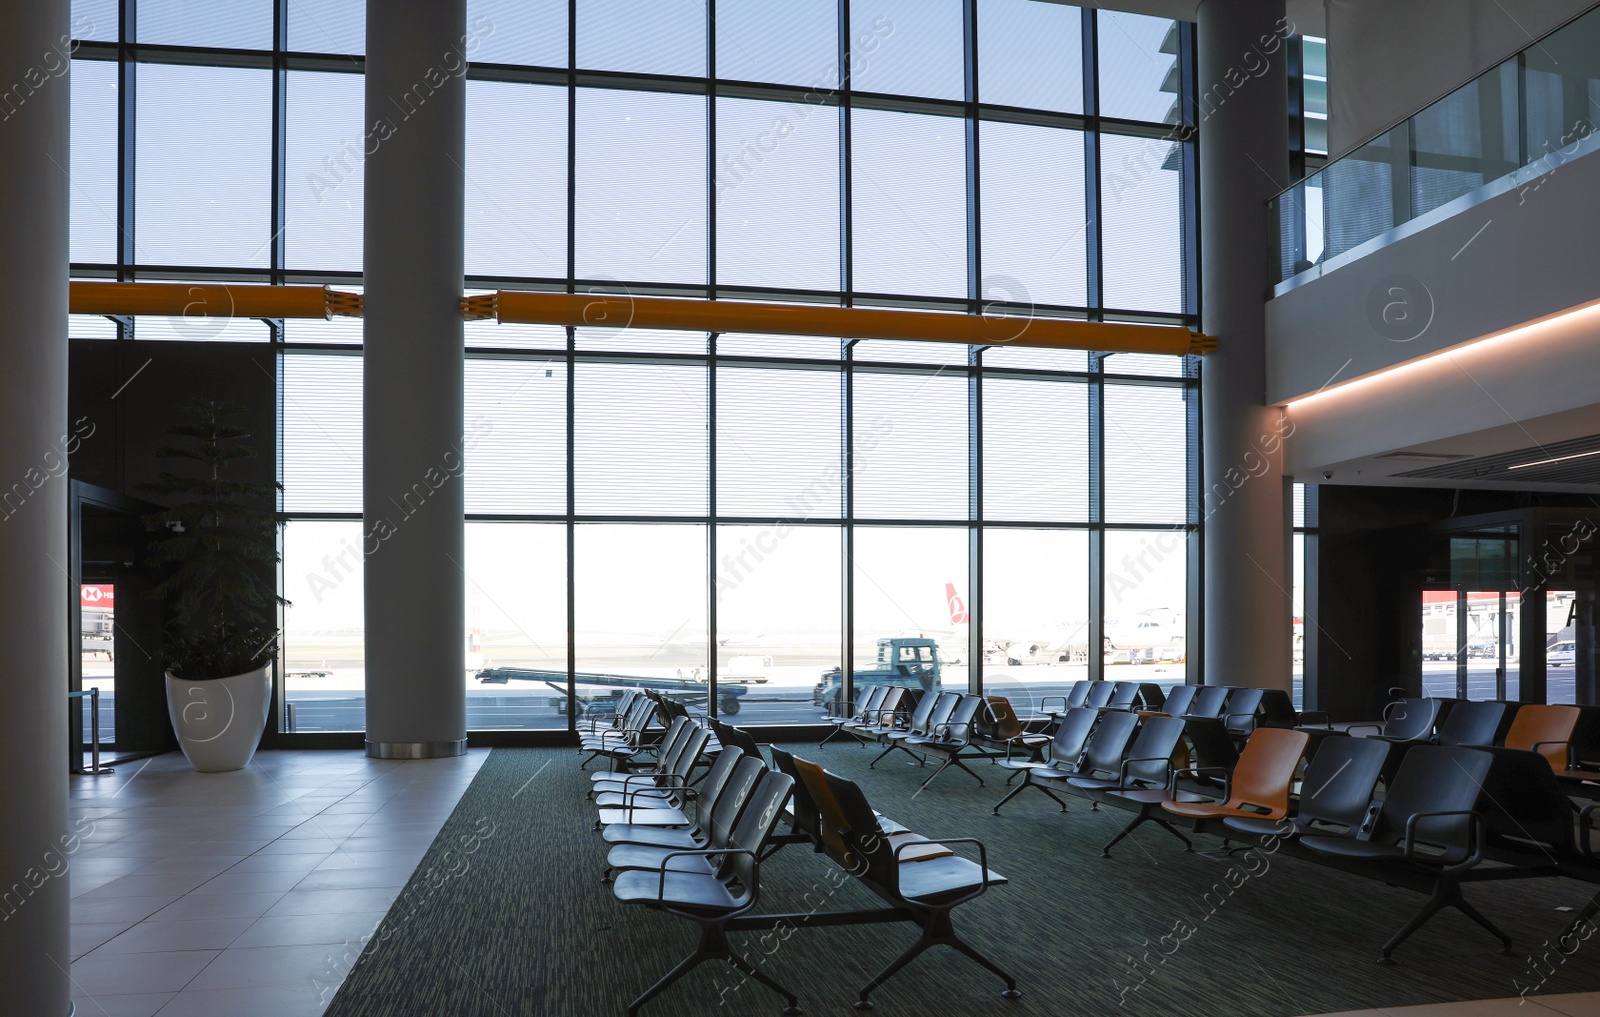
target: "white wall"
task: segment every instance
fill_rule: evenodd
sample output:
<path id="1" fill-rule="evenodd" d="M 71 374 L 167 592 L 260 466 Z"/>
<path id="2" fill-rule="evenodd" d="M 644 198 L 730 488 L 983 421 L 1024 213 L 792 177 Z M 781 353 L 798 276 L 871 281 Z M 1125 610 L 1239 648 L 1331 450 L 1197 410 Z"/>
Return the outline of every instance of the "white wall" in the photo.
<path id="1" fill-rule="evenodd" d="M 1594 5 L 1594 0 L 1326 0 L 1330 100 L 1330 155 L 1340 155 L 1400 121 Z"/>

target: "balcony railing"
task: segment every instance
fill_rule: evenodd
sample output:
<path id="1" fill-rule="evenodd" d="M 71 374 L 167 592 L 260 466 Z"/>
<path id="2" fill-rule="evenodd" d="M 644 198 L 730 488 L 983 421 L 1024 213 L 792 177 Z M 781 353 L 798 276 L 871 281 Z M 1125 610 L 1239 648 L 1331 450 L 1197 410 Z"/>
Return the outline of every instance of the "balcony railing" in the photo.
<path id="1" fill-rule="evenodd" d="M 1545 175 L 1600 145 L 1600 7 L 1596 7 L 1276 196 L 1269 204 L 1269 231 L 1277 294 L 1283 292 L 1508 190 L 1522 190 L 1524 201 L 1532 200 Z"/>

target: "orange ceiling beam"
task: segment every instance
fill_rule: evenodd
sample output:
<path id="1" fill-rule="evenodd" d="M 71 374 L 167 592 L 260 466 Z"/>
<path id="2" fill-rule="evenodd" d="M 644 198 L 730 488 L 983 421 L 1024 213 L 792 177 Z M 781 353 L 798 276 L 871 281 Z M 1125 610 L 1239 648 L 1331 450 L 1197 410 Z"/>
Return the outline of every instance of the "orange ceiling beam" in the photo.
<path id="1" fill-rule="evenodd" d="M 996 313 L 979 315 L 877 307 L 840 307 L 827 305 L 508 291 L 463 298 L 463 314 L 470 318 L 492 318 L 502 322 L 539 323 L 579 327 L 630 328 L 949 342 L 973 345 L 1035 347 L 1180 355 L 1204 353 L 1217 348 L 1214 339 L 1179 326 L 1087 321 Z"/>
<path id="2" fill-rule="evenodd" d="M 72 313 L 121 316 L 160 315 L 177 317 L 256 318 L 303 318 L 326 319 L 336 315 L 361 316 L 363 299 L 360 294 L 334 290 L 324 286 L 281 286 L 210 283 L 187 283 L 74 281 L 70 283 L 69 309 Z"/>

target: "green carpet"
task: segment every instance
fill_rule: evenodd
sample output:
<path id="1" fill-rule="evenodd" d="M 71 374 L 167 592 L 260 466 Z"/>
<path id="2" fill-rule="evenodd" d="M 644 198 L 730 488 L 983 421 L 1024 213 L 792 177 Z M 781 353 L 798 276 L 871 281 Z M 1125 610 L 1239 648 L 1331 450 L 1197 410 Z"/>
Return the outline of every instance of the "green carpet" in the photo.
<path id="1" fill-rule="evenodd" d="M 956 911 L 957 930 L 1014 973 L 1024 996 L 1014 1003 L 999 998 L 1000 981 L 947 948 L 935 948 L 873 995 L 884 1015 L 1244 1015 L 1267 1017 L 1508 996 L 1538 982 L 1540 993 L 1600 990 L 1599 938 L 1565 962 L 1545 945 L 1572 917 L 1557 907 L 1580 907 L 1589 897 L 1584 885 L 1559 879 L 1469 886 L 1466 895 L 1512 936 L 1524 957 L 1499 957 L 1494 940 L 1453 910 L 1435 919 L 1400 949 L 1396 968 L 1374 964 L 1379 946 L 1423 901 L 1420 895 L 1277 855 L 1236 859 L 1189 853 L 1159 829 L 1145 827 L 1104 861 L 1097 850 L 1128 818 L 1120 811 L 1091 812 L 1086 802 L 1062 816 L 1045 797 L 1029 790 L 992 818 L 1004 771 L 978 763 L 988 788 L 953 770 L 916 795 L 922 771 L 901 756 L 869 771 L 870 750 L 837 742 L 820 750 L 809 744 L 792 749 L 860 782 L 878 810 L 929 836 L 981 836 L 994 868 L 1012 881 Z M 605 849 L 583 796 L 589 782 L 573 749 L 496 749 L 490 756 L 326 1012 L 328 1017 L 622 1015 L 628 1002 L 693 948 L 692 924 L 618 902 L 599 880 Z M 860 986 L 916 938 L 915 926 L 896 924 L 816 929 L 743 937 L 745 953 L 794 991 L 809 1014 L 847 1014 Z M 835 889 L 837 868 L 804 847 L 790 846 L 762 867 L 762 912 L 881 906 L 878 898 L 852 882 Z M 644 1014 L 775 1015 L 781 999 L 724 965 L 707 963 L 645 1008 Z M 1203 852 L 1220 843 L 1200 837 Z"/>

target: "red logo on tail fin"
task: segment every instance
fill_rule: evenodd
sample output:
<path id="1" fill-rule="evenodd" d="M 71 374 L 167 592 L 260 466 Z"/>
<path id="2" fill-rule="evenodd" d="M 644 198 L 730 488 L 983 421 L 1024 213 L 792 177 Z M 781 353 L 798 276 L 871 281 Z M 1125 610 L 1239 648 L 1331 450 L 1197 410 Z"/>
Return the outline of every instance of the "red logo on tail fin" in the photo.
<path id="1" fill-rule="evenodd" d="M 958 593 L 954 584 L 946 583 L 945 588 L 950 614 L 951 623 L 955 625 L 966 624 L 969 620 L 969 614 L 964 601 Z"/>

